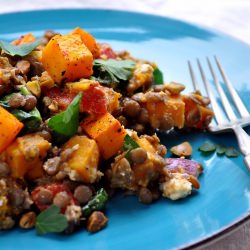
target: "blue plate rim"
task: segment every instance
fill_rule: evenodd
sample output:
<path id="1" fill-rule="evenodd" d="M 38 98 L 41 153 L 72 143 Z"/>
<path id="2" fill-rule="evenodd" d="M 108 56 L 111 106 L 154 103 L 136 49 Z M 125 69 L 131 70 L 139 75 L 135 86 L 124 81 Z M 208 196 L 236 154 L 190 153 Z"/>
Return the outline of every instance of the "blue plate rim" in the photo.
<path id="1" fill-rule="evenodd" d="M 98 11 L 122 13 L 137 15 L 148 17 L 152 17 L 159 18 L 166 20 L 168 19 L 188 24 L 198 27 L 206 31 L 211 31 L 217 34 L 222 35 L 239 42 L 243 45 L 246 45 L 250 47 L 250 45 L 243 41 L 237 38 L 216 29 L 214 29 L 188 21 L 166 16 L 149 13 L 127 10 L 121 10 L 109 8 L 79 8 L 77 7 L 73 8 L 69 8 L 64 8 L 42 9 L 32 10 L 13 11 L 2 13 L 0 13 L 0 16 L 4 16 L 34 13 L 45 12 L 50 12 L 73 11 Z M 231 233 L 238 228 L 246 223 L 250 218 L 250 212 L 247 212 L 239 218 L 211 234 L 204 237 L 199 240 L 191 242 L 192 243 L 182 245 L 178 247 L 178 250 L 189 250 L 209 244 L 226 236 Z"/>
<path id="2" fill-rule="evenodd" d="M 93 8 L 89 7 L 83 8 L 74 7 L 70 8 L 66 7 L 64 8 L 56 8 L 48 9 L 44 8 L 33 10 L 10 11 L 4 13 L 0 13 L 0 16 L 9 15 L 15 15 L 36 12 L 52 12 L 57 11 L 55 12 L 66 11 L 87 11 L 85 10 L 94 11 L 117 12 L 137 15 L 153 17 L 157 18 L 174 20 L 175 21 L 185 23 L 214 33 L 222 35 L 239 42 L 250 47 L 250 45 L 247 43 L 231 35 L 219 30 L 208 27 L 204 25 L 195 23 L 190 21 L 183 20 L 169 16 L 157 15 L 157 14 L 142 12 L 130 10 L 123 10 L 108 8 Z"/>
<path id="3" fill-rule="evenodd" d="M 183 245 L 178 248 L 180 250 L 191 250 L 196 247 L 196 248 L 199 247 L 204 246 L 222 238 L 225 237 L 241 226 L 245 224 L 249 219 L 250 221 L 250 212 L 248 212 L 238 219 L 227 225 L 218 230 L 214 233 L 197 241 L 191 242 L 191 243 L 187 245 Z"/>

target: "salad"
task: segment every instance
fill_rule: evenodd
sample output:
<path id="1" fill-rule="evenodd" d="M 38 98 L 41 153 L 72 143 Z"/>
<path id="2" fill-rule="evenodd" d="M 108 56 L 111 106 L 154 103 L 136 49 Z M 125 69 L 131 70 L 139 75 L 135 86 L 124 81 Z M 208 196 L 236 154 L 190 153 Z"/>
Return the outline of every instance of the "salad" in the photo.
<path id="1" fill-rule="evenodd" d="M 166 146 L 162 145 L 157 135 L 158 131 L 167 132 L 174 130 L 206 129 L 213 117 L 213 113 L 208 106 L 210 101 L 198 91 L 184 95 L 185 85 L 175 82 L 165 83 L 162 73 L 155 63 L 133 57 L 128 51 L 116 51 L 108 44 L 98 43 L 94 37 L 82 28 L 77 27 L 67 34 L 63 35 L 48 30 L 40 40 L 29 33 L 11 42 L 0 41 L 0 224 L 0 230 L 10 229 L 17 225 L 24 229 L 35 228 L 39 234 L 60 232 L 71 233 L 84 226 L 89 232 L 96 232 L 105 227 L 108 221 L 104 211 L 105 203 L 119 190 L 138 196 L 139 201 L 146 204 L 154 202 L 162 196 L 172 200 L 184 198 L 200 187 L 198 177 L 202 170 L 201 164 L 188 158 L 192 153 L 192 146 L 187 141 L 170 149 L 176 157 L 166 158 Z"/>

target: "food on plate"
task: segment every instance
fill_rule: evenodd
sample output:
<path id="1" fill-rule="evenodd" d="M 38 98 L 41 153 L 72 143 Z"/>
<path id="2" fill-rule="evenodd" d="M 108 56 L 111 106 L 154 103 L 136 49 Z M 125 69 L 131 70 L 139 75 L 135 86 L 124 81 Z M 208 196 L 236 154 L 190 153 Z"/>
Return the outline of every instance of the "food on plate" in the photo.
<path id="1" fill-rule="evenodd" d="M 205 130 L 213 117 L 213 113 L 208 106 L 210 101 L 198 92 L 183 94 L 186 85 L 174 82 L 165 83 L 162 73 L 155 63 L 135 58 L 126 51 L 117 52 L 110 45 L 98 42 L 90 33 L 78 27 L 64 35 L 49 31 L 40 39 L 29 33 L 9 43 L 0 40 L 0 217 L 0 230 L 11 229 L 16 223 L 23 229 L 35 228 L 39 234 L 58 232 L 70 233 L 84 226 L 89 232 L 94 233 L 105 227 L 108 222 L 104 209 L 106 202 L 110 200 L 115 191 L 120 189 L 138 196 L 139 201 L 146 204 L 154 202 L 161 196 L 174 200 L 183 198 L 191 194 L 193 188 L 200 188 L 198 178 L 203 169 L 199 162 L 184 158 L 192 155 L 192 146 L 187 142 L 172 147 L 171 152 L 179 158 L 166 158 L 166 145 L 161 144 L 158 133 L 174 130 L 198 129 Z"/>

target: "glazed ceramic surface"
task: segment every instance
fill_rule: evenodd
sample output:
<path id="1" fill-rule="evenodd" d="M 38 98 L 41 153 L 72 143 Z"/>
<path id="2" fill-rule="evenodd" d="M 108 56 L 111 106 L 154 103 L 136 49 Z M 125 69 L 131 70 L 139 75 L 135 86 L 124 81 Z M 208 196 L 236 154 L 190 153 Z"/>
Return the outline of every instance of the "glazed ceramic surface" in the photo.
<path id="1" fill-rule="evenodd" d="M 106 210 L 109 220 L 108 227 L 95 234 L 90 234 L 83 230 L 69 236 L 61 235 L 55 235 L 37 236 L 35 230 L 25 231 L 18 229 L 6 232 L 0 232 L 0 239 L 1 249 L 30 249 L 65 250 L 71 249 L 106 250 L 145 249 L 149 250 L 181 248 L 198 242 L 216 234 L 230 225 L 244 218 L 249 215 L 250 201 L 250 183 L 249 174 L 244 165 L 242 157 L 234 158 L 219 157 L 214 154 L 209 156 L 201 156 L 198 147 L 206 140 L 226 145 L 237 146 L 235 137 L 231 134 L 212 135 L 208 133 L 200 133 L 184 133 L 160 134 L 161 140 L 168 148 L 175 144 L 188 140 L 193 146 L 193 154 L 192 158 L 202 163 L 204 167 L 204 172 L 200 178 L 201 188 L 186 199 L 180 200 L 175 202 L 163 199 L 151 205 L 140 204 L 135 197 L 129 197 L 118 195 L 109 201 Z M 238 41 L 219 33 L 176 20 L 143 14 L 104 10 L 60 10 L 17 13 L 0 15 L 0 40 L 12 40 L 27 32 L 31 32 L 37 36 L 42 36 L 44 30 L 51 29 L 65 34 L 76 26 L 82 27 L 93 34 L 101 42 L 110 43 L 115 50 L 127 50 L 136 57 L 156 62 L 164 73 L 165 81 L 174 81 L 184 83 L 187 87 L 185 92 L 190 92 L 192 88 L 187 66 L 187 60 L 194 62 L 198 56 L 205 66 L 205 56 L 212 56 L 216 54 L 222 62 L 233 83 L 250 110 L 250 68 L 250 47 Z M 207 66 L 206 72 L 211 80 Z"/>

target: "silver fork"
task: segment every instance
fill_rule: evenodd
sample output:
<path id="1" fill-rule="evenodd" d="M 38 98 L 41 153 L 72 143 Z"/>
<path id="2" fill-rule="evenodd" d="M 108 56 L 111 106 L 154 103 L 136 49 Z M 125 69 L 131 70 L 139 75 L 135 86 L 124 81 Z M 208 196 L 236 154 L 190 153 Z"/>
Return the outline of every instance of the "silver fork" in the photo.
<path id="1" fill-rule="evenodd" d="M 232 105 L 226 95 L 216 75 L 211 63 L 207 57 L 207 62 L 214 82 L 220 98 L 223 108 L 221 108 L 216 99 L 213 93 L 210 85 L 206 77 L 203 69 L 198 58 L 197 62 L 201 77 L 212 106 L 215 116 L 215 121 L 216 125 L 210 125 L 209 130 L 214 133 L 217 133 L 229 131 L 233 131 L 237 138 L 238 143 L 240 150 L 244 157 L 244 162 L 250 172 L 250 138 L 249 136 L 242 127 L 244 127 L 250 124 L 250 114 L 227 76 L 224 70 L 219 61 L 215 56 L 215 61 L 218 68 L 226 86 L 237 109 L 241 118 L 237 117 L 232 107 Z M 198 83 L 197 81 L 192 67 L 190 61 L 188 61 L 188 65 L 194 89 L 197 90 L 199 89 Z M 227 116 L 223 115 L 223 111 Z"/>

